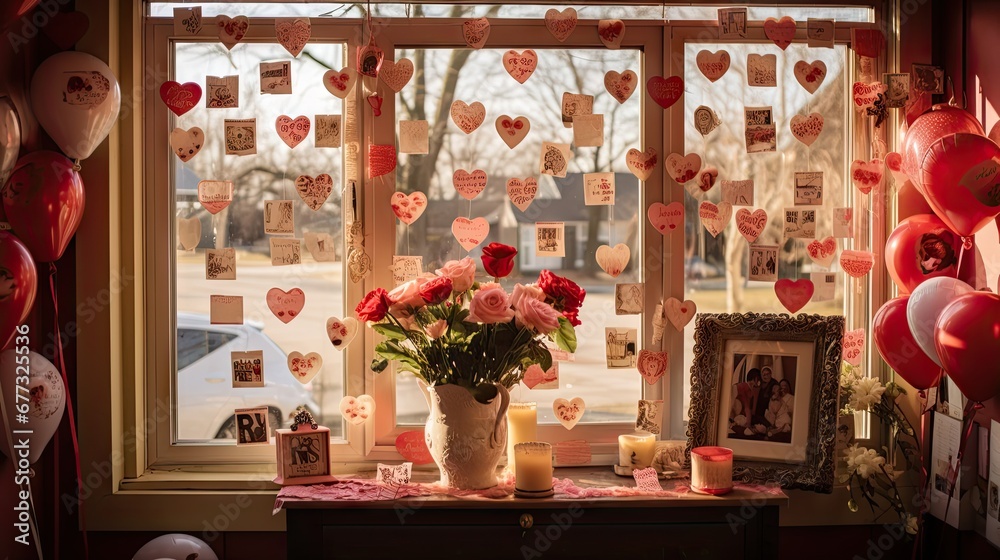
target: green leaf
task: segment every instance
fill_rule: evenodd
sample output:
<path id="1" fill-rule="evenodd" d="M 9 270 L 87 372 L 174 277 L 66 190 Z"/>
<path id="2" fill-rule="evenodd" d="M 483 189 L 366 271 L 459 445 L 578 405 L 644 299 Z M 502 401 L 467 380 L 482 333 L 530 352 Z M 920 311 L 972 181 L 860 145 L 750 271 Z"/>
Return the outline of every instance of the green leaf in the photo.
<path id="1" fill-rule="evenodd" d="M 571 353 L 575 353 L 577 346 L 577 340 L 574 328 L 567 318 L 563 317 L 559 317 L 559 329 L 553 333 L 554 340 L 559 348 Z"/>
<path id="2" fill-rule="evenodd" d="M 381 373 L 387 368 L 389 364 L 389 360 L 384 358 L 379 359 L 373 359 L 371 365 L 371 370 L 376 373 Z"/>
<path id="3" fill-rule="evenodd" d="M 406 332 L 399 326 L 388 324 L 374 324 L 371 328 L 376 332 L 391 340 L 405 340 L 407 337 Z"/>

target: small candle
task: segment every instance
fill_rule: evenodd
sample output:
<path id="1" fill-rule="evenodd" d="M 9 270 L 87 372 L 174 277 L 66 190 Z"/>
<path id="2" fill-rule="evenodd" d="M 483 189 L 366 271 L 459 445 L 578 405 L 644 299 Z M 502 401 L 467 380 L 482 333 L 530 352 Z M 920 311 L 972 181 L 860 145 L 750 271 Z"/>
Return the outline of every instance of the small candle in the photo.
<path id="1" fill-rule="evenodd" d="M 537 413 L 535 401 L 525 403 L 510 403 L 507 413 L 508 423 L 507 448 L 507 469 L 515 473 L 516 455 L 514 446 L 519 443 L 537 440 Z"/>
<path id="2" fill-rule="evenodd" d="M 725 494 L 732 490 L 733 453 L 731 449 L 720 447 L 699 447 L 691 450 L 691 486 L 693 491 L 715 495 Z"/>
<path id="3" fill-rule="evenodd" d="M 655 435 L 647 433 L 638 433 L 634 434 L 624 434 L 619 436 L 619 465 L 623 467 L 629 467 L 637 469 L 645 468 L 651 466 L 655 453 Z"/>
<path id="4" fill-rule="evenodd" d="M 519 495 L 550 495 L 553 485 L 552 446 L 548 443 L 539 442 L 525 442 L 514 445 L 516 459 L 515 482 L 515 489 Z"/>

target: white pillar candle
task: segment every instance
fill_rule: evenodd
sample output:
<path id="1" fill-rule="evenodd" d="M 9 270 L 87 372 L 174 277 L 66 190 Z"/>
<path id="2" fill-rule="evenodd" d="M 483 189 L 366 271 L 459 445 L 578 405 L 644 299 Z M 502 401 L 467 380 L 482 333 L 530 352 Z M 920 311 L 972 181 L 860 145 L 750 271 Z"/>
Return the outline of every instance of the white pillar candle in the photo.
<path id="1" fill-rule="evenodd" d="M 718 495 L 727 493 L 733 489 L 732 475 L 733 467 L 733 453 L 731 449 L 720 447 L 699 447 L 691 450 L 691 488 L 697 492 Z"/>
<path id="2" fill-rule="evenodd" d="M 637 433 L 633 434 L 624 434 L 619 436 L 619 465 L 623 467 L 629 467 L 637 469 L 645 468 L 651 466 L 655 453 L 655 435 L 647 433 Z"/>
<path id="3" fill-rule="evenodd" d="M 507 467 L 510 472 L 515 472 L 515 451 L 514 446 L 519 443 L 537 441 L 537 411 L 535 402 L 519 403 L 509 403 L 507 414 L 508 423 L 507 446 Z"/>
<path id="4" fill-rule="evenodd" d="M 530 494 L 537 493 L 545 493 L 552 490 L 553 484 L 552 447 L 549 443 L 539 442 L 524 442 L 514 445 L 516 459 L 515 482 L 515 488 L 518 493 Z"/>

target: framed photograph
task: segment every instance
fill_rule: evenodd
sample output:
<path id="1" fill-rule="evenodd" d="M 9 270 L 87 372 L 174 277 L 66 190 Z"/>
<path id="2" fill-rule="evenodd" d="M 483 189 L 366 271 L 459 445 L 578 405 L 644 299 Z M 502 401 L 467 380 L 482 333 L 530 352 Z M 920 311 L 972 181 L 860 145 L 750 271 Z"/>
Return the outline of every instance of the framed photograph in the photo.
<path id="1" fill-rule="evenodd" d="M 695 329 L 694 359 L 691 371 L 691 400 L 688 433 L 688 460 L 691 448 L 717 445 L 731 448 L 734 453 L 734 480 L 756 483 L 777 482 L 784 488 L 795 488 L 827 493 L 832 492 L 836 463 L 834 454 L 838 413 L 838 389 L 844 321 L 843 316 L 747 314 L 699 314 Z"/>

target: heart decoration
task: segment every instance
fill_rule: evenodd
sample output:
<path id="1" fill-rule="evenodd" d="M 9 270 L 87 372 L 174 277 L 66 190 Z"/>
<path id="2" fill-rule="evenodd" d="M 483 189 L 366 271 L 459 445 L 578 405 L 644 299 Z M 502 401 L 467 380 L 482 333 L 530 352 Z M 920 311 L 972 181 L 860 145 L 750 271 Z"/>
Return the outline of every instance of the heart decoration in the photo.
<path id="1" fill-rule="evenodd" d="M 277 40 L 293 57 L 297 57 L 308 42 L 311 35 L 311 24 L 309 18 L 278 18 L 275 22 L 275 31 Z"/>
<path id="2" fill-rule="evenodd" d="M 620 103 L 624 103 L 635 91 L 638 80 L 637 74 L 631 70 L 627 70 L 621 73 L 610 69 L 605 75 L 604 80 L 604 84 L 607 91 Z"/>
<path id="3" fill-rule="evenodd" d="M 777 298 L 781 303 L 789 312 L 794 314 L 804 307 L 810 300 L 814 292 L 814 285 L 811 280 L 804 278 L 794 281 L 790 279 L 784 278 L 775 282 L 774 288 Z"/>
<path id="4" fill-rule="evenodd" d="M 381 108 L 384 100 L 382 96 L 376 92 L 366 97 L 367 101 L 373 110 L 373 116 L 377 117 L 382 115 Z"/>
<path id="5" fill-rule="evenodd" d="M 169 141 L 174 154 L 177 155 L 182 162 L 186 162 L 196 155 L 204 144 L 205 139 L 203 130 L 198 127 L 193 127 L 187 130 L 176 128 L 171 132 Z"/>
<path id="6" fill-rule="evenodd" d="M 794 38 L 796 30 L 796 24 L 795 20 L 788 16 L 784 16 L 779 19 L 771 17 L 767 18 L 764 23 L 764 30 L 765 36 L 776 44 L 780 48 L 784 50 L 791 44 Z"/>
<path id="7" fill-rule="evenodd" d="M 707 50 L 701 50 L 696 56 L 696 64 L 701 72 L 709 81 L 714 82 L 721 78 L 729 69 L 731 61 L 729 53 L 724 50 L 720 50 L 713 53 Z"/>
<path id="8" fill-rule="evenodd" d="M 684 328 L 694 318 L 697 308 L 696 303 L 688 299 L 682 302 L 676 298 L 670 297 L 664 303 L 664 312 L 668 320 L 678 331 L 683 332 Z"/>
<path id="9" fill-rule="evenodd" d="M 43 33 L 61 50 L 65 51 L 70 49 L 79 42 L 89 29 L 89 19 L 87 15 L 78 11 L 71 12 L 58 12 L 49 18 L 48 23 L 40 26 Z"/>
<path id="10" fill-rule="evenodd" d="M 866 195 L 870 193 L 875 186 L 879 185 L 882 181 L 884 173 L 884 166 L 882 160 L 876 158 L 867 162 L 860 160 L 854 160 L 851 165 L 850 170 L 851 179 L 854 186 Z"/>
<path id="11" fill-rule="evenodd" d="M 200 85 L 194 82 L 189 82 L 182 84 L 175 81 L 166 81 L 160 87 L 159 93 L 161 98 L 166 105 L 175 115 L 180 116 L 184 114 L 194 107 L 200 101 L 202 94 L 202 89 Z"/>
<path id="12" fill-rule="evenodd" d="M 384 60 L 381 68 L 379 72 L 379 77 L 389 88 L 398 93 L 402 90 L 412 77 L 414 72 L 414 66 L 411 60 L 407 58 L 403 58 L 397 61 Z"/>
<path id="13" fill-rule="evenodd" d="M 740 208 L 736 213 L 736 224 L 738 230 L 749 243 L 755 242 L 765 227 L 767 222 L 767 215 L 765 209 L 757 209 L 752 212 L 745 208 Z"/>
<path id="14" fill-rule="evenodd" d="M 433 458 L 426 444 L 424 429 L 406 431 L 401 433 L 396 437 L 395 444 L 395 448 L 405 461 L 411 462 L 416 465 L 429 464 L 433 462 Z"/>
<path id="15" fill-rule="evenodd" d="M 463 169 L 459 169 L 454 172 L 453 177 L 453 185 L 457 192 L 464 198 L 470 201 L 477 197 L 486 187 L 488 178 L 485 171 L 477 169 L 470 173 Z"/>
<path id="16" fill-rule="evenodd" d="M 470 251 L 483 242 L 488 235 L 490 230 L 489 222 L 484 217 L 478 217 L 474 219 L 470 219 L 462 217 L 458 217 L 453 221 L 452 228 L 452 232 L 459 243 L 466 251 Z"/>
<path id="17" fill-rule="evenodd" d="M 615 50 L 619 49 L 623 39 L 625 31 L 625 25 L 623 21 L 616 19 L 611 20 L 600 20 L 598 23 L 598 35 L 604 45 L 609 49 Z"/>
<path id="18" fill-rule="evenodd" d="M 793 70 L 794 75 L 799 84 L 807 91 L 811 94 L 814 94 L 823 82 L 827 73 L 827 68 L 824 62 L 818 60 L 811 63 L 803 61 L 799 61 L 794 65 Z"/>
<path id="19" fill-rule="evenodd" d="M 320 174 L 314 178 L 307 175 L 298 176 L 295 181 L 295 187 L 300 197 L 311 210 L 316 211 L 322 207 L 332 192 L 333 182 L 333 178 L 328 174 Z"/>
<path id="20" fill-rule="evenodd" d="M 586 408 L 584 400 L 578 396 L 570 400 L 563 398 L 558 398 L 553 401 L 553 410 L 557 419 L 568 430 L 572 430 L 582 417 Z"/>
<path id="21" fill-rule="evenodd" d="M 484 46 L 489 36 L 491 29 L 490 21 L 485 17 L 475 19 L 471 19 L 464 21 L 462 27 L 464 40 L 470 48 L 479 49 Z"/>
<path id="22" fill-rule="evenodd" d="M 271 312 L 281 321 L 286 324 L 290 322 L 299 315 L 305 304 L 305 294 L 300 288 L 294 288 L 286 292 L 286 291 L 276 287 L 270 289 L 266 295 L 266 303 Z"/>
<path id="23" fill-rule="evenodd" d="M 519 83 L 523 84 L 532 74 L 535 70 L 538 58 L 536 53 L 531 48 L 519 53 L 514 50 L 509 50 L 503 54 L 502 59 L 503 65 L 509 75 Z"/>
<path id="24" fill-rule="evenodd" d="M 596 255 L 596 260 L 599 265 L 605 272 L 613 277 L 618 277 L 624 270 L 630 258 L 630 251 L 629 246 L 623 243 L 619 243 L 613 247 L 606 245 L 602 245 L 597 248 Z"/>
<path id="25" fill-rule="evenodd" d="M 672 153 L 665 159 L 665 167 L 668 174 L 676 183 L 683 184 L 694 179 L 701 167 L 702 161 L 700 156 L 695 153 L 688 154 L 683 156 L 676 153 Z"/>
<path id="26" fill-rule="evenodd" d="M 682 95 L 684 91 L 684 84 L 682 79 L 678 76 L 672 76 L 668 78 L 664 78 L 661 76 L 653 76 L 647 80 L 646 87 L 650 96 L 657 104 L 666 109 L 673 105 Z"/>
<path id="27" fill-rule="evenodd" d="M 374 144 L 369 146 L 369 173 L 371 178 L 383 176 L 391 172 L 396 168 L 397 162 L 395 144 L 390 144 L 382 145 Z"/>
<path id="28" fill-rule="evenodd" d="M 421 192 L 415 192 L 408 195 L 401 192 L 394 192 L 390 199 L 392 210 L 399 220 L 408 225 L 412 225 L 423 213 L 426 209 L 428 201 L 426 195 Z"/>
<path id="29" fill-rule="evenodd" d="M 508 197 L 515 206 L 523 212 L 529 207 L 537 194 L 538 186 L 536 179 L 531 177 L 522 180 L 515 178 L 509 179 L 506 186 Z"/>
<path id="30" fill-rule="evenodd" d="M 226 181 L 204 180 L 198 183 L 198 199 L 204 209 L 214 215 L 220 212 L 229 206 L 232 200 L 233 183 Z"/>
<path id="31" fill-rule="evenodd" d="M 807 251 L 811 260 L 815 263 L 825 268 L 830 268 L 837 250 L 837 243 L 835 238 L 831 236 L 821 240 L 814 240 L 807 245 Z"/>
<path id="32" fill-rule="evenodd" d="M 533 364 L 525 370 L 522 381 L 529 389 L 533 389 L 540 384 L 551 384 L 558 382 L 558 368 L 555 364 L 547 371 L 543 370 L 539 364 Z"/>
<path id="33" fill-rule="evenodd" d="M 577 24 L 577 11 L 573 8 L 567 8 L 561 11 L 557 10 L 553 8 L 546 11 L 544 18 L 546 27 L 551 34 L 560 42 L 564 42 L 574 31 Z"/>
<path id="34" fill-rule="evenodd" d="M 345 317 L 343 320 L 336 317 L 329 317 L 326 323 L 326 330 L 328 338 L 333 346 L 339 350 L 344 349 L 356 337 L 359 327 L 359 321 L 353 317 Z"/>
<path id="35" fill-rule="evenodd" d="M 713 188 L 718 177 L 718 170 L 712 166 L 703 168 L 698 175 L 697 186 L 703 192 L 707 192 Z"/>
<path id="36" fill-rule="evenodd" d="M 840 265 L 843 270 L 852 277 L 859 278 L 865 275 L 872 269 L 874 262 L 874 257 L 872 253 L 867 251 L 850 250 L 846 250 L 841 253 L 840 261 Z"/>
<path id="37" fill-rule="evenodd" d="M 865 328 L 861 328 L 845 332 L 842 342 L 842 359 L 854 366 L 860 366 L 865 342 Z"/>
<path id="38" fill-rule="evenodd" d="M 903 159 L 901 154 L 896 152 L 891 152 L 885 155 L 884 162 L 886 167 L 890 172 L 896 185 L 901 186 L 909 180 L 907 175 L 903 170 Z"/>
<path id="39" fill-rule="evenodd" d="M 348 66 L 340 70 L 329 70 L 323 74 L 323 84 L 330 93 L 339 98 L 344 99 L 350 93 L 353 88 L 358 76 L 356 71 Z"/>
<path id="40" fill-rule="evenodd" d="M 880 82 L 873 82 L 869 83 L 859 82 L 854 82 L 852 89 L 852 97 L 856 111 L 863 111 L 874 106 L 880 94 L 884 94 L 887 90 L 887 86 Z"/>
<path id="41" fill-rule="evenodd" d="M 530 129 L 530 122 L 526 117 L 520 116 L 513 118 L 507 115 L 501 115 L 496 119 L 495 126 L 502 140 L 512 149 L 518 145 L 526 136 Z"/>
<path id="42" fill-rule="evenodd" d="M 343 417 L 350 425 L 361 425 L 374 416 L 376 405 L 374 398 L 366 394 L 356 397 L 346 396 L 340 401 L 340 410 Z"/>
<path id="43" fill-rule="evenodd" d="M 276 120 L 275 126 L 279 137 L 290 148 L 294 148 L 306 138 L 311 128 L 311 124 L 309 118 L 303 115 L 293 118 L 286 115 L 281 115 Z"/>
<path id="44" fill-rule="evenodd" d="M 645 380 L 647 384 L 653 385 L 666 374 L 668 363 L 668 352 L 651 351 L 643 349 L 638 352 L 637 359 L 637 368 L 640 374 Z"/>
<path id="45" fill-rule="evenodd" d="M 450 110 L 450 115 L 453 121 L 465 134 L 470 134 L 480 126 L 484 120 L 486 112 L 483 104 L 479 102 L 474 102 L 470 105 L 461 100 L 457 100 L 452 103 Z"/>
<path id="46" fill-rule="evenodd" d="M 304 385 L 308 383 L 321 371 L 323 363 L 322 356 L 314 351 L 304 355 L 296 351 L 291 351 L 287 357 L 287 365 L 289 370 L 297 381 Z"/>
<path id="47" fill-rule="evenodd" d="M 641 152 L 637 149 L 633 148 L 629 149 L 626 155 L 626 164 L 630 171 L 641 181 L 646 181 L 651 175 L 658 161 L 658 156 L 656 151 L 653 147 L 648 147 L 645 152 Z"/>
<path id="48" fill-rule="evenodd" d="M 732 215 L 732 205 L 726 201 L 721 202 L 717 205 L 708 201 L 703 201 L 699 207 L 699 216 L 703 225 L 712 236 L 715 237 L 724 230 Z"/>
<path id="49" fill-rule="evenodd" d="M 651 204 L 647 212 L 647 216 L 652 225 L 662 234 L 666 234 L 683 229 L 684 221 L 684 207 L 682 203 L 678 202 L 673 202 L 666 204 L 656 202 Z"/>
<path id="50" fill-rule="evenodd" d="M 177 218 L 177 225 L 178 239 L 182 250 L 189 251 L 195 249 L 200 242 L 202 233 L 202 227 L 201 220 L 196 217 L 191 218 Z"/>
<path id="51" fill-rule="evenodd" d="M 243 39 L 248 30 L 250 24 L 249 19 L 245 16 L 240 15 L 233 18 L 223 15 L 216 16 L 216 22 L 218 29 L 218 36 L 221 42 L 230 50 Z"/>
<path id="52" fill-rule="evenodd" d="M 824 123 L 824 118 L 820 113 L 814 112 L 807 116 L 796 115 L 791 118 L 789 127 L 794 137 L 804 144 L 808 146 L 815 142 L 822 131 Z"/>

